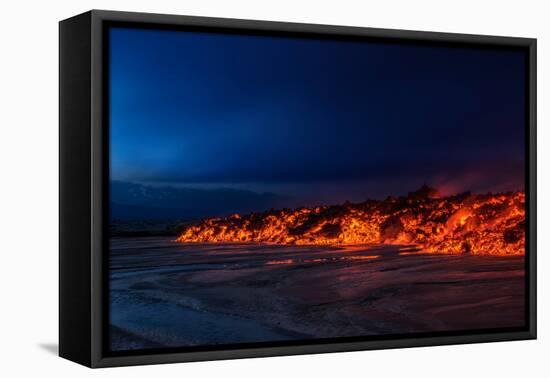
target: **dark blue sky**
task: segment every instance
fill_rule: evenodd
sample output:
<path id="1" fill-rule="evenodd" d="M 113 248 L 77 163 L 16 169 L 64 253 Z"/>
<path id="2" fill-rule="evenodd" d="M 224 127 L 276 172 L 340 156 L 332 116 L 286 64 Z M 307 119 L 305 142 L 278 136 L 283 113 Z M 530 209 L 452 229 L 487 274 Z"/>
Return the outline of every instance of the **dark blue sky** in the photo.
<path id="1" fill-rule="evenodd" d="M 525 63 L 523 53 L 511 51 L 267 37 L 113 28 L 110 35 L 111 178 L 115 180 L 198 188 L 231 188 L 273 192 L 295 199 L 296 203 L 332 203 L 406 193 L 425 182 L 439 187 L 446 193 L 468 190 L 478 191 L 522 189 L 524 177 L 524 107 Z"/>

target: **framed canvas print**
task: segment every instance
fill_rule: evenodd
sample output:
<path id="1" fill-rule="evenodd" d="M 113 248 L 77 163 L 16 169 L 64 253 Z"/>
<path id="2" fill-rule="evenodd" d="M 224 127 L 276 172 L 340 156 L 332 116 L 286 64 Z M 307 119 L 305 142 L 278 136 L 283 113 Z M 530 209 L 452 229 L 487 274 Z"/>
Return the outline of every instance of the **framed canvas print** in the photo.
<path id="1" fill-rule="evenodd" d="M 535 179 L 536 41 L 531 39 L 101 11 L 92 11 L 60 22 L 60 356 L 88 366 L 97 367 L 526 339 L 536 338 L 536 183 Z"/>

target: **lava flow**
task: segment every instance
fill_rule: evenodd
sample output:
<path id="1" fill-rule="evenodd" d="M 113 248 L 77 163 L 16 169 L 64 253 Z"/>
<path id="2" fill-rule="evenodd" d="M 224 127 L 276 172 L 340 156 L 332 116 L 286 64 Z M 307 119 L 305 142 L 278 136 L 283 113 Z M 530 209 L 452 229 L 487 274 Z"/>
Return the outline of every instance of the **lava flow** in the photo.
<path id="1" fill-rule="evenodd" d="M 244 215 L 237 214 L 221 218 L 208 218 L 186 227 L 177 239 L 178 242 L 251 242 L 305 245 L 309 244 L 336 245 L 367 244 L 412 244 L 428 253 L 464 253 L 490 255 L 520 255 L 525 253 L 525 195 L 523 191 L 494 194 L 470 194 L 469 192 L 442 198 L 437 190 L 424 186 L 418 190 L 400 198 L 389 197 L 384 201 L 370 200 L 360 203 L 306 208 L 274 210 Z"/>

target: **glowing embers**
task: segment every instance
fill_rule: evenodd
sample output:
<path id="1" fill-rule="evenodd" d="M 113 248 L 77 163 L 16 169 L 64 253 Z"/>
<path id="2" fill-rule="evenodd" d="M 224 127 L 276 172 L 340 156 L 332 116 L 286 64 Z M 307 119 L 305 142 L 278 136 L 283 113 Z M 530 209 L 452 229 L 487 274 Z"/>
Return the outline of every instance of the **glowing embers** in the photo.
<path id="1" fill-rule="evenodd" d="M 467 193 L 441 198 L 436 190 L 425 187 L 404 197 L 395 198 L 389 197 L 383 201 L 369 200 L 361 203 L 307 208 L 275 210 L 261 213 L 206 219 L 185 228 L 178 238 L 178 242 L 250 242 L 307 245 L 400 244 L 412 244 L 428 253 L 459 253 L 509 255 L 525 254 L 525 192 L 474 195 Z"/>

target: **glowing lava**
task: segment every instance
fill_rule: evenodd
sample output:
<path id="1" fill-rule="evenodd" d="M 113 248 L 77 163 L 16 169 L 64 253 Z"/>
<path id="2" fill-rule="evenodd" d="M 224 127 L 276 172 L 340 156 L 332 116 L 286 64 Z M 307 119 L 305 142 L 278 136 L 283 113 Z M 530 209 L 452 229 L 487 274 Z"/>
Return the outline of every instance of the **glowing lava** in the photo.
<path id="1" fill-rule="evenodd" d="M 387 244 L 414 244 L 426 252 L 437 253 L 463 253 L 497 255 L 520 255 L 525 253 L 525 193 L 521 191 L 496 194 L 475 194 L 465 193 L 442 198 L 435 189 L 424 186 L 420 190 L 398 198 L 389 197 L 384 201 L 370 200 L 361 203 L 305 208 L 275 210 L 244 215 L 237 214 L 223 218 L 209 218 L 186 227 L 177 239 L 178 242 L 254 242 L 284 244 L 316 245 Z"/>

